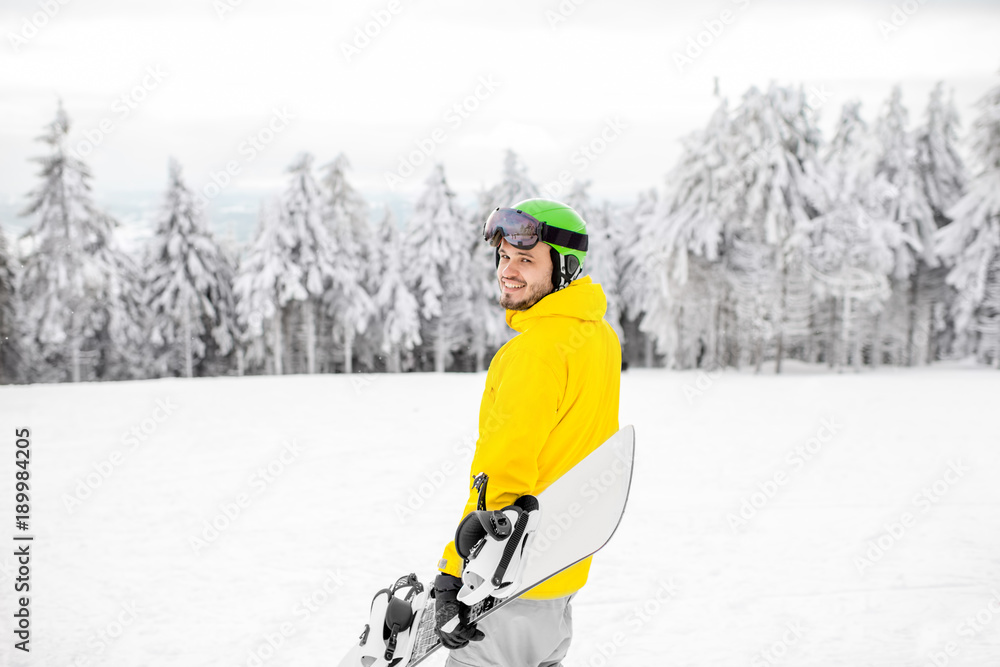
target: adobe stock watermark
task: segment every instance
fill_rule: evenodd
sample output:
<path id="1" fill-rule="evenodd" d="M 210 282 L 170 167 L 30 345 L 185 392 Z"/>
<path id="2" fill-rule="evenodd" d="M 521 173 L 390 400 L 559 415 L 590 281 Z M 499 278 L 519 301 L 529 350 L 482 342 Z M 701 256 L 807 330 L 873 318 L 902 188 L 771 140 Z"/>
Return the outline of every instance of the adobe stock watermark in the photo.
<path id="1" fill-rule="evenodd" d="M 776 640 L 753 656 L 750 662 L 751 667 L 770 667 L 783 661 L 788 656 L 790 648 L 797 644 L 803 635 L 800 622 L 793 621 L 786 624 L 785 631 L 780 638 Z"/>
<path id="2" fill-rule="evenodd" d="M 444 485 L 448 479 L 459 472 L 467 472 L 467 465 L 472 461 L 475 451 L 475 437 L 460 439 L 452 448 L 452 455 L 432 470 L 423 474 L 423 480 L 409 491 L 402 502 L 397 501 L 394 508 L 400 524 L 403 524 L 425 505 Z"/>
<path id="3" fill-rule="evenodd" d="M 577 8 L 584 4 L 587 0 L 561 0 L 555 9 L 546 9 L 545 16 L 550 28 L 554 30 L 561 24 L 566 22 L 576 12 Z"/>
<path id="4" fill-rule="evenodd" d="M 133 425 L 121 435 L 120 441 L 122 448 L 116 449 L 107 457 L 94 464 L 92 471 L 78 479 L 71 493 L 64 493 L 61 499 L 64 507 L 69 514 L 73 513 L 103 485 L 126 460 L 133 453 L 156 433 L 160 426 L 174 414 L 178 407 L 170 397 L 164 399 L 156 399 L 154 408 L 148 417 Z"/>
<path id="5" fill-rule="evenodd" d="M 168 76 L 167 72 L 163 71 L 160 65 L 151 65 L 146 67 L 139 81 L 133 86 L 114 100 L 110 106 L 110 112 L 114 115 L 101 118 L 96 127 L 88 129 L 83 132 L 83 138 L 77 141 L 71 148 L 71 154 L 77 159 L 82 159 L 90 155 L 111 134 L 117 129 L 119 125 L 130 117 L 150 95 L 154 91 L 159 87 Z"/>
<path id="6" fill-rule="evenodd" d="M 376 383 L 378 379 L 378 375 L 373 373 L 351 373 L 351 383 L 356 395 L 360 395 L 370 387 Z"/>
<path id="7" fill-rule="evenodd" d="M 223 20 L 226 15 L 234 11 L 243 4 L 243 0 L 213 0 L 212 6 L 216 13 L 218 19 Z"/>
<path id="8" fill-rule="evenodd" d="M 618 654 L 631 638 L 640 633 L 647 623 L 660 613 L 666 604 L 678 595 L 678 590 L 673 578 L 669 578 L 665 581 L 661 579 L 656 582 L 658 586 L 653 594 L 640 604 L 633 608 L 627 620 L 627 629 L 616 632 L 606 641 L 598 642 L 597 651 L 584 663 L 590 667 L 606 667 L 611 659 Z"/>
<path id="9" fill-rule="evenodd" d="M 882 18 L 877 22 L 877 26 L 884 40 L 888 40 L 892 34 L 897 32 L 908 23 L 909 19 L 916 14 L 922 5 L 925 4 L 926 0 L 905 0 L 902 2 L 891 6 L 891 12 L 887 20 Z"/>
<path id="10" fill-rule="evenodd" d="M 234 178 L 241 173 L 243 167 L 255 160 L 261 152 L 275 140 L 277 136 L 286 130 L 295 116 L 284 107 L 280 108 L 275 107 L 263 127 L 246 137 L 237 148 L 238 155 L 242 156 L 242 160 L 235 159 L 227 161 L 223 169 L 211 171 L 209 175 L 210 182 L 204 185 L 195 192 L 195 206 L 203 210 L 211 200 L 218 196 L 232 183 Z"/>
<path id="11" fill-rule="evenodd" d="M 717 16 L 702 22 L 703 29 L 694 34 L 688 36 L 685 48 L 681 51 L 675 50 L 672 55 L 676 67 L 679 74 L 684 74 L 684 69 L 692 64 L 725 33 L 726 27 L 731 25 L 736 21 L 737 15 L 736 10 L 724 9 Z M 737 6 L 740 11 L 746 10 L 750 4 L 750 0 L 732 0 L 732 4 Z"/>
<path id="12" fill-rule="evenodd" d="M 384 171 L 385 184 L 393 191 L 406 179 L 413 175 L 417 168 L 433 156 L 440 145 L 447 141 L 450 132 L 454 132 L 479 109 L 481 105 L 493 95 L 502 84 L 491 74 L 480 76 L 475 87 L 471 93 L 449 106 L 442 116 L 444 125 L 439 125 L 422 137 L 413 140 L 414 149 L 400 156 L 395 171 Z"/>
<path id="13" fill-rule="evenodd" d="M 868 541 L 867 548 L 861 556 L 855 557 L 854 564 L 860 575 L 864 575 L 866 570 L 884 558 L 917 522 L 918 518 L 927 514 L 933 507 L 939 503 L 950 490 L 970 469 L 960 459 L 948 461 L 949 466 L 940 477 L 933 482 L 921 488 L 910 501 L 916 512 L 904 511 L 897 517 L 883 525 L 883 529 L 877 537 Z"/>
<path id="14" fill-rule="evenodd" d="M 956 634 L 963 639 L 959 641 L 949 641 L 939 650 L 929 651 L 928 656 L 929 663 L 935 667 L 945 667 L 962 652 L 963 646 L 983 632 L 986 628 L 1000 613 L 1000 591 L 993 589 L 991 598 L 973 615 L 968 616 L 959 623 L 955 630 Z"/>
<path id="15" fill-rule="evenodd" d="M 292 607 L 291 614 L 295 620 L 281 623 L 276 631 L 265 633 L 262 638 L 254 647 L 250 649 L 243 664 L 247 667 L 261 667 L 277 654 L 286 641 L 295 635 L 297 625 L 307 620 L 329 602 L 335 592 L 343 586 L 346 579 L 338 568 L 337 572 L 327 570 L 323 581 L 309 594 L 299 599 Z"/>
<path id="16" fill-rule="evenodd" d="M 830 443 L 843 428 L 843 424 L 837 422 L 836 417 L 828 417 L 822 419 L 819 427 L 813 436 L 807 439 L 805 443 L 797 445 L 787 452 L 784 461 L 784 466 L 777 469 L 772 475 L 757 483 L 757 490 L 742 498 L 738 510 L 727 514 L 726 519 L 733 532 L 746 527 L 751 520 L 776 496 L 779 490 L 789 483 L 794 474 L 819 455 L 825 446 Z"/>
<path id="17" fill-rule="evenodd" d="M 123 636 L 125 632 L 139 617 L 138 609 L 134 600 L 122 605 L 119 611 L 112 620 L 96 633 L 91 633 L 87 641 L 87 645 L 90 650 L 86 653 L 76 655 L 69 664 L 73 667 L 89 667 L 104 664 L 107 659 L 100 659 L 110 648 L 114 642 Z"/>
<path id="18" fill-rule="evenodd" d="M 632 467 L 632 459 L 626 456 L 624 450 L 618 449 L 612 465 L 607 469 L 583 482 L 580 486 L 577 495 L 585 502 L 570 502 L 565 511 L 546 514 L 543 508 L 542 521 L 532 539 L 532 550 L 540 554 L 546 552 L 569 532 L 579 519 L 585 515 L 585 506 L 597 503 L 605 493 L 621 488 L 621 480 L 630 474 Z"/>
<path id="19" fill-rule="evenodd" d="M 70 0 L 38 0 L 36 4 L 40 10 L 29 16 L 23 18 L 17 32 L 8 32 L 8 40 L 15 53 L 19 52 L 22 47 L 39 34 Z"/>
<path id="20" fill-rule="evenodd" d="M 709 391 L 722 376 L 722 369 L 718 369 L 711 371 L 699 370 L 694 381 L 686 383 L 682 386 L 682 392 L 690 405 L 694 404 L 696 398 L 703 396 L 705 392 Z"/>
<path id="21" fill-rule="evenodd" d="M 189 546 L 196 555 L 220 538 L 239 518 L 287 469 L 301 454 L 303 449 L 293 440 L 285 443 L 281 451 L 266 464 L 257 468 L 248 478 L 247 483 L 249 490 L 238 494 L 230 500 L 219 504 L 217 513 L 209 519 L 204 519 L 201 533 L 189 538 Z"/>
<path id="22" fill-rule="evenodd" d="M 490 410 L 477 435 L 461 438 L 454 444 L 451 456 L 434 470 L 425 474 L 424 481 L 420 483 L 406 495 L 405 504 L 397 502 L 395 508 L 401 524 L 425 504 L 444 484 L 452 475 L 460 470 L 464 471 L 468 468 L 458 468 L 457 464 L 473 460 L 478 439 L 489 437 L 503 429 L 513 415 L 494 405 Z M 469 471 L 477 474 L 480 471 Z M 458 462 L 454 459 L 458 456 Z"/>
<path id="23" fill-rule="evenodd" d="M 557 174 L 556 178 L 541 186 L 540 190 L 547 196 L 554 199 L 558 199 L 572 182 L 582 174 L 598 159 L 607 151 L 611 144 L 615 143 L 629 126 L 620 116 L 606 120 L 603 126 L 594 137 L 582 144 L 575 150 L 570 159 L 570 163 L 576 170 L 564 169 Z"/>
<path id="24" fill-rule="evenodd" d="M 351 41 L 341 41 L 340 49 L 347 63 L 351 63 L 352 59 L 360 55 L 368 46 L 372 44 L 393 21 L 396 16 L 401 13 L 403 6 L 402 0 L 389 0 L 385 8 L 376 10 L 371 13 L 371 18 L 362 25 L 355 27 Z"/>

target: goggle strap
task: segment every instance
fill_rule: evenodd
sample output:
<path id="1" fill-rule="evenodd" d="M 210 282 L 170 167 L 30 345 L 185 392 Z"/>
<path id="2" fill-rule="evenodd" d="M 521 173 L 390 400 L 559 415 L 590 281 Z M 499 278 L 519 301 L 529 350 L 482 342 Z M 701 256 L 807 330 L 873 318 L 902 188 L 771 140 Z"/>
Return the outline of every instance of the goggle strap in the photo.
<path id="1" fill-rule="evenodd" d="M 588 237 L 587 235 L 544 224 L 541 231 L 541 240 L 551 245 L 557 245 L 579 251 L 587 251 L 588 247 Z"/>

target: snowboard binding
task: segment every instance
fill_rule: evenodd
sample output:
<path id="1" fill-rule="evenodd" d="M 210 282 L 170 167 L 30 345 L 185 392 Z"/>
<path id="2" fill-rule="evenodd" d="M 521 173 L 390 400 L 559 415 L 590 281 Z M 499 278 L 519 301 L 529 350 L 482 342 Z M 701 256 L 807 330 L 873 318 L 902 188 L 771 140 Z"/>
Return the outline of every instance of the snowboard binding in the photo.
<path id="1" fill-rule="evenodd" d="M 454 541 L 457 552 L 464 560 L 462 579 L 463 585 L 457 596 L 458 601 L 471 606 L 491 596 L 501 599 L 508 597 L 519 589 L 524 551 L 534 532 L 540 519 L 540 510 L 537 498 L 531 495 L 520 496 L 515 503 L 500 510 L 488 511 L 484 508 L 488 475 L 481 473 L 476 477 L 475 486 L 479 492 L 477 510 L 467 515 L 458 526 Z"/>
<path id="2" fill-rule="evenodd" d="M 413 572 L 412 573 L 399 579 L 389 588 L 378 591 L 372 601 L 370 619 L 360 637 L 360 658 L 363 667 L 394 667 L 407 664 L 412 652 L 414 635 L 419 625 L 428 593 Z"/>

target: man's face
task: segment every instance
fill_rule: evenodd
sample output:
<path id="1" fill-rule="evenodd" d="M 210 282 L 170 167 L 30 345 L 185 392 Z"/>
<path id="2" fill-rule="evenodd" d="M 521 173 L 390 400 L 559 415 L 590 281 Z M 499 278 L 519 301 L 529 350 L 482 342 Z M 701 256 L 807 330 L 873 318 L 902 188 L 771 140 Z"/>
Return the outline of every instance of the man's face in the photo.
<path id="1" fill-rule="evenodd" d="M 501 291 L 500 305 L 509 310 L 526 310 L 552 291 L 552 264 L 549 245 L 539 242 L 530 250 L 519 249 L 503 239 L 499 248 L 500 260 L 497 269 L 497 277 Z"/>

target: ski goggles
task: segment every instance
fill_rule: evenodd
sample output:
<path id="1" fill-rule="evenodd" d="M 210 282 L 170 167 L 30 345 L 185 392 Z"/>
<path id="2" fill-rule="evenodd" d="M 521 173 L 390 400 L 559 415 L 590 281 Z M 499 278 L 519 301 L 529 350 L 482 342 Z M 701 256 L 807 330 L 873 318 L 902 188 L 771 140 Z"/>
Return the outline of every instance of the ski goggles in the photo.
<path id="1" fill-rule="evenodd" d="M 540 241 L 552 245 L 557 245 L 575 250 L 586 251 L 588 247 L 587 235 L 551 226 L 522 211 L 510 208 L 497 208 L 489 216 L 484 226 L 484 239 L 493 247 L 499 247 L 502 239 L 519 249 L 530 250 Z"/>

